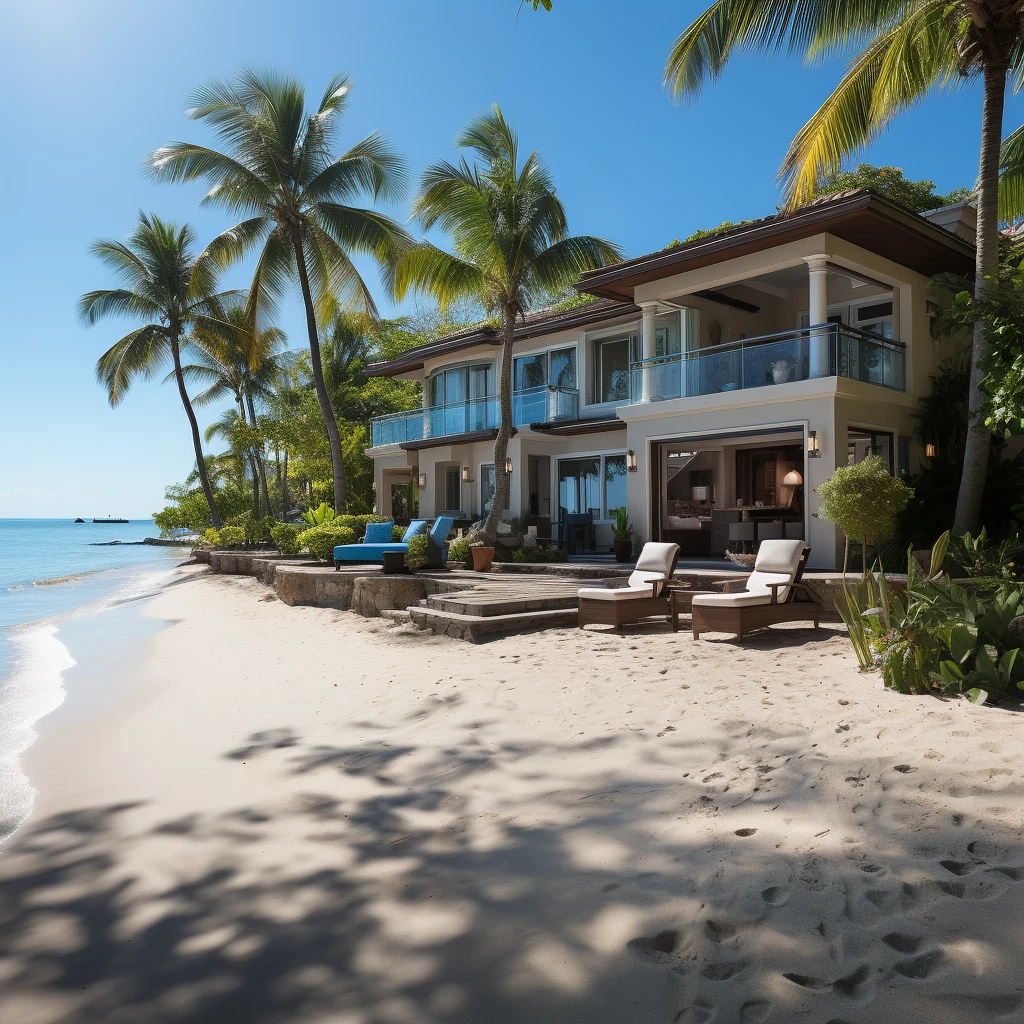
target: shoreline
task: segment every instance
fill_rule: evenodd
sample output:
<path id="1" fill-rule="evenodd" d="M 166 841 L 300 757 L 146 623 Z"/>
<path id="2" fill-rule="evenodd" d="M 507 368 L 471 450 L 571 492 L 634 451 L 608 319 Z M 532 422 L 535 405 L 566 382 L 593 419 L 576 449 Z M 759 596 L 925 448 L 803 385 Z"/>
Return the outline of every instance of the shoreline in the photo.
<path id="1" fill-rule="evenodd" d="M 787 629 L 747 645 L 700 641 L 655 628 L 608 633 L 562 629 L 502 639 L 477 647 L 324 608 L 285 607 L 255 581 L 188 568 L 155 598 L 119 612 L 147 619 L 152 628 L 96 692 L 76 687 L 85 706 L 50 719 L 30 753 L 30 776 L 40 789 L 33 815 L 0 851 L 0 1018 L 26 1024 L 153 1021 L 383 1024 L 583 1024 L 807 1019 L 958 1024 L 1017 1020 L 1023 1007 L 1019 918 L 1024 909 L 1024 799 L 1016 779 L 1019 714 L 891 693 L 861 674 L 840 631 Z M 116 611 L 92 631 L 93 652 L 80 649 L 80 679 L 100 679 Z"/>

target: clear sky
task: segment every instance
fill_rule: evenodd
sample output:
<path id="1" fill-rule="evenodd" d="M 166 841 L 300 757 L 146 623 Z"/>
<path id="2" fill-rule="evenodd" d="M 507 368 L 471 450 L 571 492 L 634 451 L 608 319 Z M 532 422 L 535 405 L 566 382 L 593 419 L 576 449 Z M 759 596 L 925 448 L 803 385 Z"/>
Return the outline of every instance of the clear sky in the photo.
<path id="1" fill-rule="evenodd" d="M 86 251 L 93 237 L 127 235 L 140 208 L 195 224 L 201 244 L 230 223 L 223 214 L 198 208 L 200 189 L 151 184 L 140 171 L 143 155 L 167 141 L 203 138 L 201 129 L 181 116 L 192 88 L 207 77 L 228 77 L 244 63 L 274 66 L 303 78 L 314 102 L 336 70 L 352 72 L 356 83 L 342 145 L 381 128 L 406 157 L 414 176 L 429 162 L 452 154 L 453 138 L 468 119 L 497 100 L 518 130 L 525 149 L 539 149 L 552 170 L 575 232 L 600 234 L 621 244 L 630 257 L 655 250 L 699 227 L 772 213 L 778 199 L 774 176 L 788 143 L 838 78 L 838 64 L 809 71 L 793 60 L 757 57 L 737 62 L 696 104 L 679 108 L 664 93 L 660 80 L 670 42 L 710 0 L 556 0 L 552 15 L 524 9 L 516 26 L 517 0 L 182 0 L 164 4 L 130 0 L 14 0 L 4 6 L 5 57 L 0 64 L 5 139 L 0 178 L 4 200 L 0 279 L 0 517 L 102 515 L 145 516 L 161 506 L 164 486 L 186 477 L 194 462 L 186 422 L 173 386 L 141 383 L 118 410 L 110 410 L 93 374 L 96 357 L 129 329 L 115 320 L 86 330 L 74 318 L 78 295 L 112 281 Z M 931 99 L 898 122 L 864 158 L 903 166 L 910 177 L 931 177 L 942 191 L 974 182 L 981 103 L 976 87 Z M 297 298 L 282 317 L 292 345 L 303 343 Z M 1007 130 L 1024 121 L 1024 100 L 1010 98 Z"/>

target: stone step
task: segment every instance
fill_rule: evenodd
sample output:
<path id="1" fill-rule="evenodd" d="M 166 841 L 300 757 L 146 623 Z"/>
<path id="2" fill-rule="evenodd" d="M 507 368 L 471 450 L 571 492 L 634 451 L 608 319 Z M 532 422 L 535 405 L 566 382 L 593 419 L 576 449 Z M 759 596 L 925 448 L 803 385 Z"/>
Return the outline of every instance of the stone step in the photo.
<path id="1" fill-rule="evenodd" d="M 380 617 L 386 619 L 399 623 L 411 623 L 411 616 L 408 609 L 383 609 L 380 614 Z"/>
<path id="2" fill-rule="evenodd" d="M 574 585 L 569 592 L 531 596 L 514 592 L 506 594 L 474 591 L 434 595 L 426 599 L 426 607 L 437 611 L 479 617 L 493 617 L 512 614 L 522 614 L 543 611 L 576 609 L 578 605 L 577 589 Z"/>
<path id="3" fill-rule="evenodd" d="M 503 633 L 518 633 L 549 628 L 572 627 L 578 625 L 578 608 L 548 609 L 523 613 L 477 616 L 437 610 L 433 608 L 412 606 L 409 610 L 413 624 L 438 634 L 475 643 Z"/>

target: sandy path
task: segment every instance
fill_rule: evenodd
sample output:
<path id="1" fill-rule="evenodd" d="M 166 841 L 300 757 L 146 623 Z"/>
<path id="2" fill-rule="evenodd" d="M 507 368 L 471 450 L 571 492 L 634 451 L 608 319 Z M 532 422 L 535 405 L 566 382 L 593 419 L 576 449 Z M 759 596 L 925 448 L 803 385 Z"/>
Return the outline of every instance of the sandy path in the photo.
<path id="1" fill-rule="evenodd" d="M 45 725 L 29 771 L 41 791 L 35 814 L 0 856 L 0 1022 L 15 1024 L 157 1022 L 326 1022 L 330 1024 L 634 1024 L 787 1021 L 840 1024 L 1024 1021 L 1024 802 L 1018 769 L 1023 721 L 1016 713 L 888 694 L 858 672 L 845 639 L 834 632 L 791 629 L 747 645 L 698 641 L 655 627 L 617 634 L 552 631 L 476 647 L 322 609 L 287 609 L 247 578 L 205 577 L 169 589 L 149 612 L 175 623 L 150 641 L 150 654 L 123 713 L 47 736 Z"/>

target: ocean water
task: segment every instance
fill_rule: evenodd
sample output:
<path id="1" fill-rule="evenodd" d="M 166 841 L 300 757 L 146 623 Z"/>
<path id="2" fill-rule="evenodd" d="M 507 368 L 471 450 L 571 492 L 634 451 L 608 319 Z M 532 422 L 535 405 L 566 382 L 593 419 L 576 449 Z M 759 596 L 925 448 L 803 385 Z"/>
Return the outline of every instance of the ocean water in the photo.
<path id="1" fill-rule="evenodd" d="M 0 843 L 17 827 L 31 808 L 33 792 L 19 765 L 21 755 L 35 737 L 34 725 L 63 701 L 62 675 L 76 663 L 59 636 L 62 621 L 156 592 L 171 570 L 187 556 L 187 549 L 125 543 L 114 545 L 111 541 L 136 542 L 159 533 L 150 519 L 126 524 L 75 524 L 69 520 L 0 520 Z"/>

